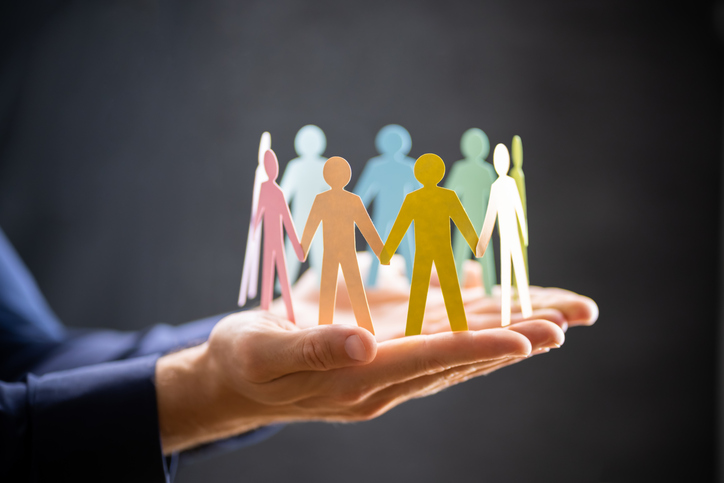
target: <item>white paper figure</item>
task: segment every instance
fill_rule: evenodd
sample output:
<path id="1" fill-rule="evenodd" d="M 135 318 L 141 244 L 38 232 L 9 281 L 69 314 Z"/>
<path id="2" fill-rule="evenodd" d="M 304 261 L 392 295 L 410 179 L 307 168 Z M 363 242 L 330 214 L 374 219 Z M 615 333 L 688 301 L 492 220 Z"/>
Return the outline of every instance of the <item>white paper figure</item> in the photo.
<path id="1" fill-rule="evenodd" d="M 264 168 L 264 153 L 271 148 L 271 136 L 269 132 L 264 132 L 261 137 L 258 155 L 258 164 L 256 168 L 252 198 L 252 207 L 248 232 L 247 242 L 242 275 L 238 304 L 241 307 L 245 305 L 247 300 L 256 297 L 257 293 L 261 243 L 261 235 L 262 233 L 260 229 L 254 229 L 253 222 L 256 217 L 259 203 L 260 187 L 268 178 Z"/>
<path id="2" fill-rule="evenodd" d="M 526 318 L 532 316 L 532 309 L 525 266 L 519 234 L 518 225 L 523 236 L 524 245 L 528 246 L 528 233 L 522 204 L 515 180 L 507 175 L 510 164 L 508 149 L 502 144 L 497 144 L 494 153 L 494 167 L 499 177 L 492 185 L 487 209 L 476 252 L 476 257 L 482 257 L 490 241 L 497 217 L 499 222 L 498 229 L 500 237 L 501 277 L 501 310 L 502 326 L 510 325 L 511 313 L 511 262 L 516 277 L 522 314 Z"/>

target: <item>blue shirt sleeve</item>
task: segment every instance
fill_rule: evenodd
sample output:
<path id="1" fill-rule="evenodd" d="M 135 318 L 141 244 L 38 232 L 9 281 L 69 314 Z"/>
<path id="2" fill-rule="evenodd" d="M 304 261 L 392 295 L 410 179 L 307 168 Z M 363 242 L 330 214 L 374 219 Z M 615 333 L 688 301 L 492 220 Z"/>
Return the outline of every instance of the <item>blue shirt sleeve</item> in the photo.
<path id="1" fill-rule="evenodd" d="M 0 383 L 0 471 L 9 477 L 3 481 L 104 481 L 167 482 L 170 477 L 162 452 L 158 426 L 154 380 L 155 366 L 158 355 L 149 356 L 90 366 L 38 376 L 29 374 L 23 382 Z"/>

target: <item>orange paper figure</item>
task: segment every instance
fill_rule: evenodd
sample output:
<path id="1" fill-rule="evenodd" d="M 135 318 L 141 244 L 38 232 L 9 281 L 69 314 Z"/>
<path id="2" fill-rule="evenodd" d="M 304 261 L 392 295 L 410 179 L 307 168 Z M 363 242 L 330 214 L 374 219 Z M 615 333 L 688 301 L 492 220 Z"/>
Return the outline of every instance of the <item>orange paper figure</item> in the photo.
<path id="1" fill-rule="evenodd" d="M 269 309 L 273 293 L 275 266 L 278 277 L 289 320 L 295 322 L 292 304 L 290 285 L 286 264 L 286 260 L 284 248 L 284 230 L 287 235 L 299 259 L 303 259 L 304 255 L 282 190 L 276 182 L 279 168 L 277 158 L 274 152 L 270 149 L 264 153 L 264 167 L 269 180 L 261 184 L 258 210 L 254 222 L 255 229 L 259 230 L 259 224 L 264 221 L 262 280 L 261 297 L 260 306 L 265 310 Z"/>
<path id="2" fill-rule="evenodd" d="M 510 325 L 511 311 L 511 262 L 515 272 L 522 314 L 526 318 L 532 316 L 532 309 L 527 278 L 518 226 L 523 237 L 523 244 L 528 245 L 528 233 L 524 211 L 519 193 L 514 179 L 507 175 L 510 163 L 509 154 L 505 145 L 499 143 L 494 150 L 494 166 L 499 177 L 492 185 L 487 209 L 476 253 L 478 257 L 483 256 L 493 232 L 496 216 L 498 220 L 498 230 L 500 238 L 501 273 L 501 310 L 502 326 Z"/>
<path id="3" fill-rule="evenodd" d="M 388 264 L 406 232 L 410 224 L 414 222 L 415 238 L 415 255 L 407 317 L 406 335 L 419 335 L 421 331 L 433 263 L 435 264 L 450 324 L 453 331 L 464 331 L 468 329 L 451 243 L 450 219 L 454 222 L 466 240 L 473 253 L 479 238 L 455 191 L 437 186 L 445 174 L 445 166 L 443 160 L 435 154 L 425 154 L 417 159 L 414 168 L 415 176 L 423 187 L 408 194 L 405 199 L 380 256 L 381 263 Z"/>
<path id="4" fill-rule="evenodd" d="M 349 163 L 342 157 L 331 157 L 326 162 L 323 169 L 324 179 L 331 189 L 318 194 L 315 198 L 304 229 L 301 243 L 304 257 L 308 254 L 312 240 L 320 224 L 322 225 L 324 250 L 322 264 L 319 303 L 319 324 L 332 324 L 336 297 L 338 271 L 341 267 L 357 324 L 374 334 L 367 298 L 361 277 L 356 254 L 355 229 L 356 225 L 374 252 L 379 257 L 383 244 L 360 197 L 344 189 L 351 179 L 351 169 Z"/>
<path id="5" fill-rule="evenodd" d="M 264 132 L 261 137 L 258 154 L 258 164 L 256 168 L 252 198 L 252 208 L 247 239 L 238 304 L 241 307 L 245 305 L 248 298 L 256 298 L 258 282 L 258 273 L 261 245 L 261 231 L 254 228 L 254 222 L 258 209 L 259 199 L 259 195 L 262 183 L 268 179 L 264 167 L 264 156 L 266 151 L 271 148 L 271 136 L 269 132 Z"/>

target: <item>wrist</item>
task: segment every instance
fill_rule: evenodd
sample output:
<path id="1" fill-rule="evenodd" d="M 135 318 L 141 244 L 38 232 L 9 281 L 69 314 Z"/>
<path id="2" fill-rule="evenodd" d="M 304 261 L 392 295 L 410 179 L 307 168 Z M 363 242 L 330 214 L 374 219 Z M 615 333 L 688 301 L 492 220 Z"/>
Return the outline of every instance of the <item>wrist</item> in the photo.
<path id="1" fill-rule="evenodd" d="M 254 416 L 260 412 L 257 406 L 237 392 L 229 388 L 209 352 L 208 343 L 163 356 L 156 362 L 156 387 L 160 434 L 164 455 L 254 429 L 270 422 Z"/>

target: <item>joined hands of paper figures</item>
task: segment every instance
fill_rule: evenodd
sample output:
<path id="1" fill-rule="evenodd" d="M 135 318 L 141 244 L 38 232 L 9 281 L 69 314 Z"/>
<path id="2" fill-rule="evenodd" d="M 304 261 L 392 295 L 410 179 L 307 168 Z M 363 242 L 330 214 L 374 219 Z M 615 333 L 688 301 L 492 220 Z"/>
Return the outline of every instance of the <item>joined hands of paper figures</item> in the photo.
<path id="1" fill-rule="evenodd" d="M 396 254 L 391 260 L 391 270 L 380 271 L 376 288 L 367 290 L 368 303 L 376 331 L 376 339 L 380 342 L 405 337 L 404 322 L 410 295 L 410 287 L 406 276 L 404 259 Z M 533 320 L 544 320 L 554 323 L 565 332 L 570 327 L 591 325 L 598 319 L 598 308 L 595 302 L 589 298 L 564 289 L 529 286 L 533 311 L 531 317 L 523 318 L 519 305 L 514 304 L 511 319 L 511 328 L 521 322 Z M 501 327 L 501 298 L 499 285 L 494 288 L 492 296 L 486 296 L 482 283 L 481 264 L 469 259 L 463 266 L 462 296 L 470 331 Z M 315 326 L 319 301 L 319 288 L 315 274 L 306 272 L 292 288 L 292 296 L 297 314 L 297 326 L 303 328 Z M 437 273 L 433 268 L 428 295 L 422 334 L 433 334 L 451 332 Z M 348 297 L 346 285 L 341 277 L 338 281 L 335 324 L 357 325 Z M 358 252 L 359 265 L 363 277 L 367 275 L 372 255 L 368 252 Z M 272 304 L 271 312 L 280 315 L 285 314 L 282 300 L 277 300 Z"/>

